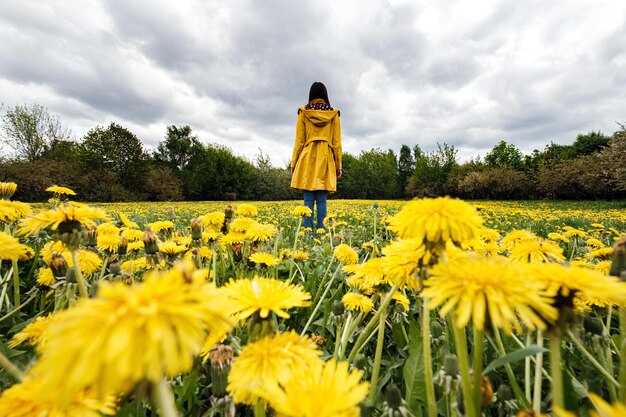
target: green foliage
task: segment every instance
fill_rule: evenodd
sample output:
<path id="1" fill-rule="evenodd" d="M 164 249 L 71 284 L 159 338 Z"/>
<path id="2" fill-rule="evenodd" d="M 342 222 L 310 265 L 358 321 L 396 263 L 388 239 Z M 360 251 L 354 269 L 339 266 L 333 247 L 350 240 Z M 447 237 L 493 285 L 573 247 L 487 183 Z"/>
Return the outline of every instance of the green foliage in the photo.
<path id="1" fill-rule="evenodd" d="M 524 170 L 524 160 L 522 152 L 514 145 L 501 140 L 485 157 L 485 163 L 488 167 L 499 168 L 510 168 L 519 171 Z"/>
<path id="2" fill-rule="evenodd" d="M 458 151 L 452 146 L 445 144 L 442 145 L 437 143 L 437 151 L 422 153 L 418 146 L 415 151 L 416 157 L 414 173 L 409 180 L 407 187 L 409 194 L 413 196 L 431 196 L 442 195 L 447 193 L 446 185 L 449 177 L 454 168 L 458 165 L 456 159 Z"/>
<path id="3" fill-rule="evenodd" d="M 397 188 L 397 189 L 400 196 L 404 196 L 406 193 L 406 188 L 408 184 L 409 179 L 415 169 L 415 161 L 411 153 L 411 149 L 406 145 L 402 145 L 399 155 L 398 160 Z"/>

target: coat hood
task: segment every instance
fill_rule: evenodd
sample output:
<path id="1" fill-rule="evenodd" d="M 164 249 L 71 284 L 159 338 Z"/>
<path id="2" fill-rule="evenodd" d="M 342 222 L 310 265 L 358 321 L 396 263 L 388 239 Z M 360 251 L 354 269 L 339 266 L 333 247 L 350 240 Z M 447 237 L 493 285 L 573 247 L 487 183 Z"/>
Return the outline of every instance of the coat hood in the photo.
<path id="1" fill-rule="evenodd" d="M 306 109 L 303 107 L 299 109 L 303 114 L 306 119 L 307 119 L 313 124 L 320 127 L 325 125 L 329 123 L 338 113 L 339 115 L 339 110 L 334 109 L 332 110 L 318 110 Z"/>

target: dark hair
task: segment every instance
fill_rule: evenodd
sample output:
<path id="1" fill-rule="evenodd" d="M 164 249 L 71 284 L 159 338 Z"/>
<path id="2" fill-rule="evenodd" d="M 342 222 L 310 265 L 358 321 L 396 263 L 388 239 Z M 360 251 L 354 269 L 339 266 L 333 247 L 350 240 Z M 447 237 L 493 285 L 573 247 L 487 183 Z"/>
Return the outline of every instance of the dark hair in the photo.
<path id="1" fill-rule="evenodd" d="M 323 99 L 329 106 L 330 103 L 326 86 L 320 82 L 314 82 L 311 86 L 309 94 L 309 102 L 316 99 Z"/>

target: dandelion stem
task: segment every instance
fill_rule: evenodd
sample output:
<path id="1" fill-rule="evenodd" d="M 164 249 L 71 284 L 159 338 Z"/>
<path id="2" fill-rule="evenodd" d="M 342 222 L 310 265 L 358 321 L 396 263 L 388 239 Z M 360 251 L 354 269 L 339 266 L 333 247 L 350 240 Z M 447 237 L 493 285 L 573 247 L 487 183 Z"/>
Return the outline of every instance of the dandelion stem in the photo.
<path id="1" fill-rule="evenodd" d="M 321 288 L 324 284 L 332 265 L 335 258 L 334 253 L 330 260 L 327 268 L 317 288 Z M 320 293 L 321 292 L 317 291 L 314 298 L 314 303 L 316 303 L 318 299 Z M 290 274 L 290 282 L 291 280 L 291 272 Z"/>
<path id="2" fill-rule="evenodd" d="M 18 266 L 17 259 L 12 259 L 13 278 L 14 296 L 14 306 L 18 306 L 21 302 L 20 297 L 20 288 L 19 271 Z"/>
<path id="3" fill-rule="evenodd" d="M 0 319 L 0 323 L 9 318 L 19 311 L 33 300 L 34 300 L 39 293 L 38 291 L 35 291 L 31 296 L 20 305 L 16 307 L 12 310 L 2 317 Z"/>
<path id="4" fill-rule="evenodd" d="M 626 358 L 626 309 L 624 306 L 620 306 L 619 310 L 620 326 L 620 336 L 619 343 L 622 361 Z M 619 379 L 620 386 L 619 389 L 619 398 L 621 402 L 626 403 L 626 365 L 623 361 L 620 366 Z"/>
<path id="5" fill-rule="evenodd" d="M 292 250 L 292 254 L 296 252 L 299 234 L 303 220 L 303 216 L 300 216 L 294 237 L 294 242 Z M 291 277 L 293 269 L 293 261 L 290 265 L 289 274 L 289 281 L 291 281 Z"/>
<path id="6" fill-rule="evenodd" d="M 614 376 L 609 373 L 594 357 L 584 346 L 582 342 L 578 338 L 571 330 L 567 330 L 567 334 L 574 343 L 592 365 L 605 377 L 607 381 L 614 385 L 615 387 L 619 387 L 621 385 L 615 380 Z"/>
<path id="7" fill-rule="evenodd" d="M 464 404 L 467 417 L 478 417 L 476 414 L 475 402 L 469 372 L 469 361 L 465 331 L 465 329 L 458 329 L 451 314 L 449 316 L 449 322 L 453 329 L 455 336 L 456 353 L 459 360 L 459 364 L 461 376 L 461 380 Z"/>
<path id="8" fill-rule="evenodd" d="M 266 417 L 265 408 L 265 404 L 263 400 L 259 399 L 256 403 L 254 409 L 254 417 Z"/>
<path id="9" fill-rule="evenodd" d="M 300 335 L 303 336 L 312 322 L 320 307 L 323 301 L 330 289 L 341 266 L 339 265 L 331 277 L 323 292 L 321 297 L 318 301 L 305 326 Z"/>
<path id="10" fill-rule="evenodd" d="M 437 417 L 436 401 L 433 380 L 432 362 L 430 324 L 430 310 L 427 306 L 429 300 L 425 298 L 422 303 L 422 340 L 424 356 L 424 378 L 426 393 L 426 398 L 428 413 L 429 417 Z"/>
<path id="11" fill-rule="evenodd" d="M 86 285 L 80 269 L 79 262 L 76 249 L 72 250 L 72 257 L 75 271 L 75 275 L 77 282 L 78 286 L 79 294 L 82 297 L 88 298 L 89 297 Z"/>
<path id="12" fill-rule="evenodd" d="M 510 385 L 518 401 L 519 401 L 523 408 L 528 408 L 528 401 L 521 389 L 517 381 L 510 365 L 510 364 L 504 365 Z M 493 324 L 493 331 L 495 338 L 498 350 L 501 356 L 506 356 L 506 351 L 503 344 L 499 329 Z M 521 346 L 524 347 L 524 345 L 520 342 Z"/>
<path id="13" fill-rule="evenodd" d="M 563 374 L 561 364 L 561 336 L 557 332 L 552 332 L 549 337 L 550 345 L 550 363 L 552 379 L 552 408 L 557 407 L 564 408 Z"/>
<path id="14" fill-rule="evenodd" d="M 373 328 L 377 323 L 379 317 L 390 302 L 394 293 L 397 289 L 399 285 L 398 283 L 395 283 L 384 299 L 382 300 L 378 310 L 370 320 L 365 327 L 362 332 L 357 339 L 348 357 L 348 362 L 352 362 L 355 356 L 368 337 Z"/>
<path id="15" fill-rule="evenodd" d="M 25 376 L 23 372 L 15 365 L 0 351 L 0 365 L 5 371 L 16 379 L 16 380 L 21 382 Z"/>
<path id="16" fill-rule="evenodd" d="M 531 401 L 532 397 L 532 391 L 531 384 L 532 386 L 531 377 L 531 360 L 530 356 L 527 356 L 524 361 L 525 363 L 525 371 L 524 375 L 525 389 L 525 394 L 528 401 Z M 526 348 L 532 344 L 532 336 L 529 331 L 526 338 Z"/>
<path id="17" fill-rule="evenodd" d="M 543 352 L 539 352 L 536 356 L 535 368 L 534 383 L 534 388 L 532 401 L 533 409 L 536 414 L 540 414 L 541 410 L 541 396 L 542 382 L 543 360 Z M 543 333 L 541 329 L 538 329 L 537 332 L 537 342 L 536 342 L 539 347 L 543 347 L 544 341 Z"/>
<path id="18" fill-rule="evenodd" d="M 163 378 L 158 382 L 152 384 L 152 397 L 158 408 L 160 417 L 179 417 L 179 413 L 176 409 L 174 395 L 167 381 Z"/>
<path id="19" fill-rule="evenodd" d="M 473 378 L 474 400 L 474 404 L 476 408 L 476 415 L 481 416 L 482 384 L 483 354 L 484 346 L 484 331 L 477 329 L 474 325 L 473 330 Z"/>
<path id="20" fill-rule="evenodd" d="M 372 404 L 374 403 L 377 391 L 378 391 L 377 386 L 380 369 L 384 341 L 385 325 L 386 315 L 387 317 L 386 307 L 385 310 L 380 316 L 379 319 L 379 324 L 378 331 L 376 348 L 371 380 L 369 398 L 369 403 Z"/>

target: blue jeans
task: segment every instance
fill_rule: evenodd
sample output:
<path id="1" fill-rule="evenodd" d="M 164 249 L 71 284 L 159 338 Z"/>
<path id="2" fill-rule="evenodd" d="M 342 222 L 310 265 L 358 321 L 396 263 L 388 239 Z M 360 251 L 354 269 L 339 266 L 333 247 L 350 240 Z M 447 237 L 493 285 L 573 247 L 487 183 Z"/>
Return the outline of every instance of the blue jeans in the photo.
<path id="1" fill-rule="evenodd" d="M 304 227 L 309 227 L 314 231 L 318 228 L 325 228 L 323 222 L 327 215 L 327 190 L 322 190 L 310 191 L 304 190 L 304 205 L 312 210 L 313 214 L 314 204 L 317 204 L 317 221 L 316 228 L 313 227 L 313 216 L 308 217 L 304 217 L 303 222 Z"/>

